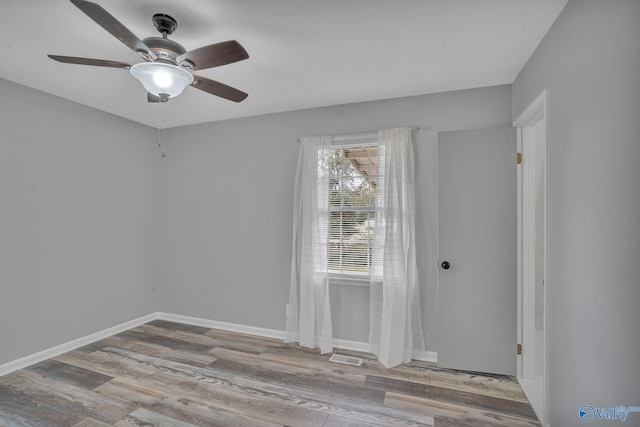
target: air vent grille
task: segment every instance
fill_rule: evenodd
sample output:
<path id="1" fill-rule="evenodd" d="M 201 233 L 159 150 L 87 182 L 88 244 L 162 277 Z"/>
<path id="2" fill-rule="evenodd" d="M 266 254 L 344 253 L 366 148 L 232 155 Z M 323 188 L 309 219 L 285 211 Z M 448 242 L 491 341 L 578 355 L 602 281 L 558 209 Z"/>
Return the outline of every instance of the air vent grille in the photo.
<path id="1" fill-rule="evenodd" d="M 363 362 L 363 359 L 361 358 L 349 356 L 338 354 L 333 354 L 330 359 L 331 362 L 346 364 L 354 366 L 361 366 Z"/>

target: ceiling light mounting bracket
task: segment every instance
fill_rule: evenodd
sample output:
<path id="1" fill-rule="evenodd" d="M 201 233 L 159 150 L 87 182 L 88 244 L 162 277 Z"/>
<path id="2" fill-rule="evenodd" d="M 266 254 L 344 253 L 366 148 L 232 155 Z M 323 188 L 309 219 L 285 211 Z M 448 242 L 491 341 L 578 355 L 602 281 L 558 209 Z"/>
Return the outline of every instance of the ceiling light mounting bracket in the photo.
<path id="1" fill-rule="evenodd" d="M 167 38 L 167 35 L 171 35 L 175 31 L 177 27 L 177 21 L 172 17 L 168 15 L 164 14 L 154 14 L 152 18 L 153 23 L 157 30 L 161 33 L 163 38 Z"/>

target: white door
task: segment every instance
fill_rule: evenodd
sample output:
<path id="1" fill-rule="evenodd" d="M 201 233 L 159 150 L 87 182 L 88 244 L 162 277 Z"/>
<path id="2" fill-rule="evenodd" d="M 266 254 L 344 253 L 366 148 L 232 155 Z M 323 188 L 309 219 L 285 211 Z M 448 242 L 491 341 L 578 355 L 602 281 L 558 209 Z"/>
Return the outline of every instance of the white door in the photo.
<path id="1" fill-rule="evenodd" d="M 516 309 L 517 272 L 516 241 L 516 131 L 513 127 L 499 129 L 441 132 L 438 137 L 439 163 L 439 322 L 438 366 L 449 368 L 499 374 L 516 375 L 517 318 Z"/>

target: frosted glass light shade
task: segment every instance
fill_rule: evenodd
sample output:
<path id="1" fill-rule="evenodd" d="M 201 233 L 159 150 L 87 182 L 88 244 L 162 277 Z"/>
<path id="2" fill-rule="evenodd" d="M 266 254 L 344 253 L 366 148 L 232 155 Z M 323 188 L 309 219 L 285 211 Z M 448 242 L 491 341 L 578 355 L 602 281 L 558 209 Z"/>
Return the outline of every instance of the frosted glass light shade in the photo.
<path id="1" fill-rule="evenodd" d="M 169 64 L 154 62 L 146 62 L 133 65 L 130 69 L 131 74 L 140 81 L 146 90 L 150 93 L 157 96 L 165 94 L 171 98 L 177 96 L 183 91 L 186 86 L 191 84 L 194 79 L 191 73 L 177 66 Z"/>

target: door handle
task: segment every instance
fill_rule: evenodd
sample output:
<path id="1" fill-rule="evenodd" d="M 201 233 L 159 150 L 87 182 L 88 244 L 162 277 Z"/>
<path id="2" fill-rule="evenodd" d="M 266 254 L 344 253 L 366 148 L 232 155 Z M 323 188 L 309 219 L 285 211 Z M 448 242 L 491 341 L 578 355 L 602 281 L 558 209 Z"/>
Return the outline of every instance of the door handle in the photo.
<path id="1" fill-rule="evenodd" d="M 442 262 L 441 266 L 444 270 L 448 270 L 450 267 L 450 263 L 447 261 L 443 261 L 445 262 Z"/>

